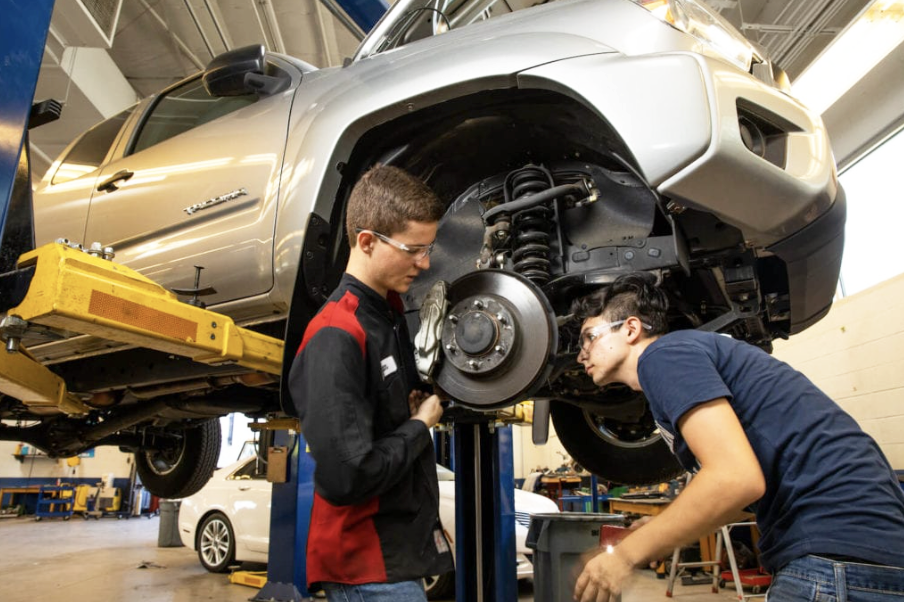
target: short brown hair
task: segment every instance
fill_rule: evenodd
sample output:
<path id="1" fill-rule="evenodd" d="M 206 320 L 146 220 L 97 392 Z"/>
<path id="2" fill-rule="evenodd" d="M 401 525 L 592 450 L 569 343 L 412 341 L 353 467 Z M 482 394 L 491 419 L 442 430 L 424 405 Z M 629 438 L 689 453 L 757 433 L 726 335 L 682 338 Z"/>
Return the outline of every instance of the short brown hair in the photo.
<path id="1" fill-rule="evenodd" d="M 356 246 L 357 229 L 368 229 L 390 236 L 405 229 L 408 221 L 413 221 L 429 223 L 438 222 L 444 212 L 444 206 L 435 193 L 420 179 L 397 167 L 378 164 L 366 172 L 354 186 L 349 199 L 346 217 L 346 225 L 350 247 Z"/>

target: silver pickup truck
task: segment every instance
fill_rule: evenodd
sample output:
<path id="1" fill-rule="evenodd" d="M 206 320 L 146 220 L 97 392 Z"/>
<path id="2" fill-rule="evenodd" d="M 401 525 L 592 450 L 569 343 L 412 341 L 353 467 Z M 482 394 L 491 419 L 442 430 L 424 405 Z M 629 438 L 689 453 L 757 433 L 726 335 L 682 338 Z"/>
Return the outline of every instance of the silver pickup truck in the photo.
<path id="1" fill-rule="evenodd" d="M 404 298 L 415 332 L 421 303 L 436 280 L 448 281 L 450 309 L 437 325 L 434 378 L 463 406 L 480 412 L 528 399 L 549 400 L 555 431 L 576 461 L 603 478 L 621 483 L 662 482 L 678 470 L 656 428 L 642 395 L 617 386 L 599 391 L 576 364 L 577 340 L 568 318 L 570 301 L 632 270 L 654 272 L 671 298 L 673 327 L 713 329 L 769 349 L 774 338 L 791 336 L 823 317 L 831 304 L 841 263 L 845 204 L 821 118 L 790 96 L 787 78 L 764 54 L 698 0 L 561 0 L 535 5 L 517 0 L 398 0 L 343 67 L 321 69 L 256 46 L 233 50 L 214 59 L 205 70 L 95 126 L 70 145 L 51 167 L 33 195 L 38 245 L 61 238 L 113 247 L 118 261 L 173 290 L 190 291 L 200 270 L 207 305 L 247 327 L 282 338 L 293 355 L 305 326 L 342 274 L 348 252 L 343 225 L 345 200 L 361 172 L 378 162 L 397 165 L 425 179 L 447 204 L 430 269 Z M 210 478 L 220 441 L 216 417 L 236 410 L 256 417 L 282 413 L 279 381 L 236 366 L 211 367 L 143 349 L 111 346 L 90 337 L 43 331 L 31 333 L 29 351 L 67 380 L 70 390 L 97 407 L 87 416 L 33 412 L 13 398 L 0 398 L 0 439 L 28 441 L 58 456 L 105 444 L 135 452 L 140 476 L 151 491 L 169 498 L 191 494 Z M 457 346 L 454 319 L 466 320 L 492 338 Z M 111 418 L 120 420 L 121 430 L 97 440 L 86 435 Z M 159 410 L 151 416 L 134 408 L 154 402 Z"/>

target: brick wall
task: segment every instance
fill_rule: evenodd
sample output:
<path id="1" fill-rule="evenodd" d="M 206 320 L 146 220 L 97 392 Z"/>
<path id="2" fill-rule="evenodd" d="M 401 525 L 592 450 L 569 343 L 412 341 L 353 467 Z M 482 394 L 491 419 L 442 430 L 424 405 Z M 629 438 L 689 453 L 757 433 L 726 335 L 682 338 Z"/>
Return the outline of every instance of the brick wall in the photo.
<path id="1" fill-rule="evenodd" d="M 836 302 L 828 315 L 814 326 L 788 340 L 775 342 L 774 355 L 806 375 L 858 421 L 862 428 L 875 438 L 895 469 L 904 470 L 904 273 L 871 288 Z"/>

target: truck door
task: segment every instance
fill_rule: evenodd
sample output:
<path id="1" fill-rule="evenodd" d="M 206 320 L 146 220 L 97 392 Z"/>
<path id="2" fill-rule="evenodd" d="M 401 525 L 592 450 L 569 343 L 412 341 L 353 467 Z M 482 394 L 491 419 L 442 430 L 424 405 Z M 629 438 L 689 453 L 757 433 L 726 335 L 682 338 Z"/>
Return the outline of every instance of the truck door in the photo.
<path id="1" fill-rule="evenodd" d="M 271 289 L 273 235 L 284 148 L 294 86 L 286 91 L 259 99 L 254 95 L 215 97 L 208 95 L 199 76 L 163 92 L 149 107 L 132 136 L 123 156 L 105 165 L 92 193 L 85 240 L 114 247 L 117 261 L 139 271 L 167 288 L 193 288 L 196 265 L 203 267 L 202 286 L 214 286 L 218 293 L 204 299 L 209 305 L 261 294 Z"/>

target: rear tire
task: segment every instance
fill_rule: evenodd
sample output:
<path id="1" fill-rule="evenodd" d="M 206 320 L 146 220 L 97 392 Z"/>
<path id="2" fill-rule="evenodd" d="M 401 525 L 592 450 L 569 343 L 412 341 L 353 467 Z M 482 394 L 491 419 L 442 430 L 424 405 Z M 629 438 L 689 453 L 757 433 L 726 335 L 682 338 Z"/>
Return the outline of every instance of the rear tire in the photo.
<path id="1" fill-rule="evenodd" d="M 168 448 L 139 452 L 135 454 L 136 467 L 137 473 L 146 489 L 152 494 L 165 499 L 176 499 L 189 496 L 197 492 L 207 483 L 216 467 L 221 444 L 221 431 L 218 419 L 211 419 L 193 427 L 184 429 Z"/>
<path id="2" fill-rule="evenodd" d="M 565 448 L 576 462 L 601 479 L 624 485 L 645 485 L 665 482 L 685 472 L 670 451 L 664 440 L 650 429 L 642 436 L 619 439 L 617 430 L 605 428 L 606 419 L 595 413 L 565 402 L 556 401 L 551 404 L 551 414 L 556 433 Z"/>

